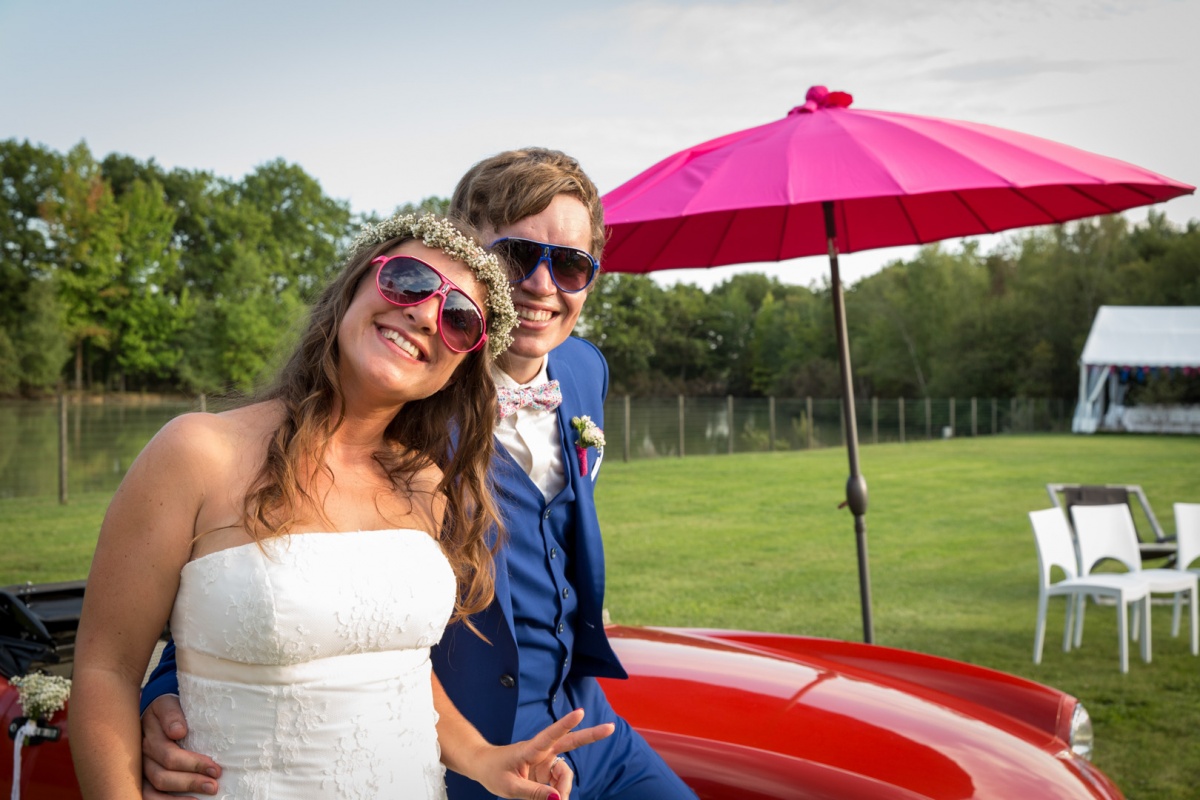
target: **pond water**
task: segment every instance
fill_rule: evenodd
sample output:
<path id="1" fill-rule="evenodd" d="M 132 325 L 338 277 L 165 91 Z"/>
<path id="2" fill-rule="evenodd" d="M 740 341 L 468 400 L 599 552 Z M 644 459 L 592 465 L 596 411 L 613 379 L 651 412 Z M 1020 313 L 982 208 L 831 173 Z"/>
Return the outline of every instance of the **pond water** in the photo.
<path id="1" fill-rule="evenodd" d="M 198 409 L 198 402 L 185 400 L 136 402 L 122 401 L 68 403 L 66 428 L 68 492 L 114 491 L 137 454 L 164 423 L 178 414 Z M 58 494 L 59 436 L 59 407 L 56 399 L 45 401 L 0 401 L 0 498 Z"/>

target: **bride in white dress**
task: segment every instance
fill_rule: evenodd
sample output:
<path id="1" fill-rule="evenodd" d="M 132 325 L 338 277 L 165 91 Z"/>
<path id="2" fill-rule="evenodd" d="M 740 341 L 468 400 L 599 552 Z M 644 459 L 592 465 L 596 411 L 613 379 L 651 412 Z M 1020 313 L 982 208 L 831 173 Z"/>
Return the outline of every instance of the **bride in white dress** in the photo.
<path id="1" fill-rule="evenodd" d="M 451 618 L 465 618 L 487 606 L 493 593 L 489 539 L 498 517 L 485 483 L 496 401 L 487 361 L 504 350 L 517 319 L 501 265 L 451 223 L 432 217 L 399 216 L 364 229 L 342 271 L 315 303 L 307 329 L 273 389 L 256 403 L 219 414 L 188 414 L 169 422 L 139 455 L 113 499 L 100 533 L 77 639 L 71 711 L 71 747 L 85 798 L 142 798 L 138 684 L 167 618 L 176 646 L 181 701 L 190 725 L 185 747 L 212 755 L 222 767 L 218 797 L 282 800 L 317 798 L 444 798 L 446 767 L 476 780 L 499 796 L 543 800 L 568 797 L 573 775 L 558 754 L 610 734 L 611 725 L 572 731 L 583 715 L 577 710 L 529 741 L 498 748 L 487 743 L 451 704 L 430 668 L 429 651 Z"/>

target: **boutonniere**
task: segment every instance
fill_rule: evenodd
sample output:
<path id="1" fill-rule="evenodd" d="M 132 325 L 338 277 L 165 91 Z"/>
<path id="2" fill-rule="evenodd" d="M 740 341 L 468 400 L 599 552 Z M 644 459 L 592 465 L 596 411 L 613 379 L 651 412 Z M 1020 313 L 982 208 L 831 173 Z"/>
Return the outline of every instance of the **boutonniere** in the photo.
<path id="1" fill-rule="evenodd" d="M 588 471 L 587 462 L 587 448 L 592 447 L 596 448 L 598 454 L 602 455 L 605 444 L 605 439 L 603 430 L 593 422 L 589 416 L 573 417 L 571 421 L 572 427 L 578 432 L 575 443 L 576 451 L 579 459 L 581 475 L 586 475 Z"/>

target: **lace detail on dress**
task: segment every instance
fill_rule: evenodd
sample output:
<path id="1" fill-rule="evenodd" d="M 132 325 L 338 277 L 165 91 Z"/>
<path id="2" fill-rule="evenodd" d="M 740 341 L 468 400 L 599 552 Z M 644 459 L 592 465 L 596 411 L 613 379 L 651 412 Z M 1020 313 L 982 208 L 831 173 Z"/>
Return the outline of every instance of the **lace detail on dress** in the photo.
<path id="1" fill-rule="evenodd" d="M 379 796 L 380 778 L 375 767 L 378 760 L 372 737 L 360 716 L 352 720 L 351 730 L 338 738 L 333 767 L 326 771 L 326 778 L 322 783 L 323 789 L 331 783 L 336 787 L 337 797 L 354 798 L 374 798 Z"/>
<path id="2" fill-rule="evenodd" d="M 202 685 L 200 681 L 181 671 L 178 676 L 181 701 L 185 716 L 189 723 L 189 732 L 185 740 L 185 748 L 207 754 L 219 763 L 224 763 L 224 755 L 234 743 L 234 731 L 228 728 L 222 728 L 221 721 L 236 716 L 237 710 L 231 697 Z"/>
<path id="3" fill-rule="evenodd" d="M 401 616 L 395 615 L 396 595 L 407 593 L 408 599 L 415 599 L 412 586 L 397 585 L 390 581 L 383 585 L 376 585 L 377 581 L 360 580 L 346 587 L 343 600 L 336 611 L 336 618 L 339 625 L 338 634 L 345 642 L 343 653 L 365 652 L 376 649 L 394 637 L 404 635 L 411 614 L 405 613 Z"/>
<path id="4" fill-rule="evenodd" d="M 371 531 L 348 534 L 303 534 L 220 551 L 185 565 L 170 625 L 177 644 L 181 701 L 190 726 L 184 747 L 212 755 L 223 767 L 219 797 L 276 800 L 351 798 L 445 798 L 444 777 L 436 735 L 428 647 L 438 640 L 454 606 L 454 576 L 436 542 L 420 531 Z"/>

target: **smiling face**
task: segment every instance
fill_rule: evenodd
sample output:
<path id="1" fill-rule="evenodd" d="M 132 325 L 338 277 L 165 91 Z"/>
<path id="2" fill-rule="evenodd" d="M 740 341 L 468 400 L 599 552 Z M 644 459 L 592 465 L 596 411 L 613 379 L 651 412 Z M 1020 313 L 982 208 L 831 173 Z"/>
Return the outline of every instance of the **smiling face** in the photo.
<path id="1" fill-rule="evenodd" d="M 514 342 L 498 363 L 504 371 L 519 383 L 526 383 L 536 376 L 547 353 L 565 341 L 573 330 L 590 289 L 572 294 L 560 291 L 553 281 L 547 264 L 542 263 L 526 281 L 513 285 L 512 296 L 520 321 L 518 328 L 513 331 Z M 592 240 L 591 220 L 586 206 L 576 197 L 559 193 L 542 212 L 490 231 L 491 241 L 506 237 L 516 237 L 590 251 Z"/>
<path id="2" fill-rule="evenodd" d="M 384 299 L 376 287 L 377 267 L 372 267 L 360 281 L 353 298 L 338 328 L 339 374 L 342 389 L 347 398 L 393 405 L 428 397 L 444 387 L 468 354 L 452 352 L 439 335 L 439 300 L 435 297 L 413 306 L 398 307 Z M 428 263 L 470 296 L 480 308 L 484 308 L 485 288 L 469 267 L 439 251 L 411 239 L 387 251 L 385 256 L 408 255 Z"/>

